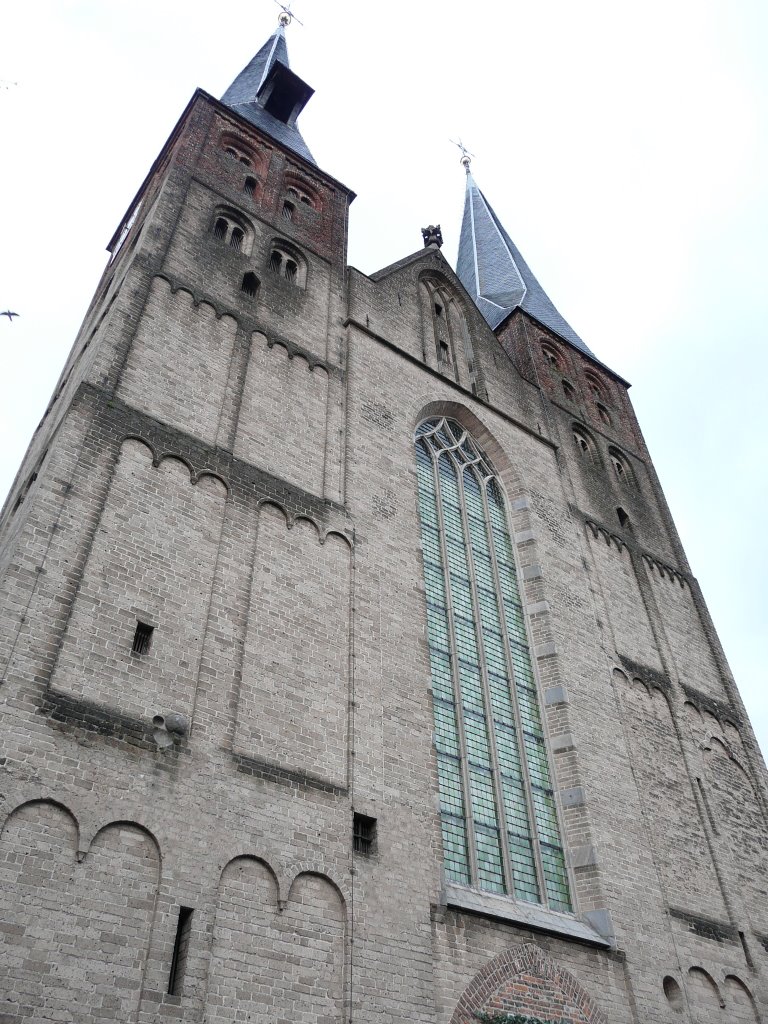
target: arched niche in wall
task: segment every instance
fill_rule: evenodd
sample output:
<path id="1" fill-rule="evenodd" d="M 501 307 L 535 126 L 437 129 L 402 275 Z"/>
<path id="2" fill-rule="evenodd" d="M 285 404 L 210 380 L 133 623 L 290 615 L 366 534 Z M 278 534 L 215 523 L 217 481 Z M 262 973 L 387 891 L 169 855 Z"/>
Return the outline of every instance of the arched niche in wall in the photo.
<path id="1" fill-rule="evenodd" d="M 343 1017 L 343 965 L 345 934 L 345 906 L 338 890 L 325 876 L 303 872 L 293 881 L 286 899 L 281 901 L 276 876 L 269 863 L 254 856 L 239 856 L 224 867 L 218 887 L 206 997 L 206 1021 L 217 1024 L 238 1019 L 269 1020 L 321 1020 L 330 1024 L 340 1024 Z"/>
<path id="2" fill-rule="evenodd" d="M 423 353 L 425 361 L 475 394 L 481 394 L 482 384 L 476 361 L 474 349 L 462 301 L 451 282 L 447 278 L 429 271 L 420 277 L 419 286 L 423 315 Z"/>
<path id="3" fill-rule="evenodd" d="M 132 822 L 111 822 L 97 833 L 84 857 L 78 854 L 78 824 L 67 807 L 47 800 L 35 800 L 17 807 L 9 817 L 0 837 L 0 857 L 5 865 L 0 896 L 0 916 L 9 924 L 17 922 L 24 927 L 10 936 L 5 958 L 0 958 L 0 985 L 5 997 L 14 990 L 21 994 L 22 1007 L 36 1007 L 28 1016 L 23 1011 L 13 1020 L 102 1020 L 104 991 L 111 993 L 110 1015 L 121 1022 L 136 1019 L 160 880 L 160 853 L 154 838 L 142 827 Z"/>
<path id="4" fill-rule="evenodd" d="M 746 767 L 725 739 L 714 735 L 710 732 L 707 746 L 704 751 L 709 794 L 722 842 L 729 852 L 738 850 L 738 856 L 727 861 L 734 882 L 741 891 L 753 930 L 759 934 L 768 934 L 768 853 L 761 838 L 764 834 L 765 819 Z"/>

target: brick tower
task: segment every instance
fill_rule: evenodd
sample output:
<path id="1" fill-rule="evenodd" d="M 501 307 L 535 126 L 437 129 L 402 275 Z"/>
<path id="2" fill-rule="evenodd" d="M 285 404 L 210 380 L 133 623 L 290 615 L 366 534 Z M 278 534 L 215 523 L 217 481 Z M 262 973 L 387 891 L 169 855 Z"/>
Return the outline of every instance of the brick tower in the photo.
<path id="1" fill-rule="evenodd" d="M 500 1024 L 709 1024 L 768 1020 L 768 786 L 749 723 L 665 503 L 621 377 L 600 362 L 555 309 L 469 173 L 457 274 L 441 255 L 439 230 L 425 231 L 425 248 L 368 277 L 346 265 L 347 211 L 354 194 L 316 165 L 296 123 L 313 91 L 289 68 L 283 15 L 278 29 L 219 101 L 199 90 L 192 98 L 109 245 L 110 261 L 0 518 L 0 688 L 2 731 L 0 1022 L 185 1022 L 274 1024 L 466 1024 L 492 1017 Z"/>

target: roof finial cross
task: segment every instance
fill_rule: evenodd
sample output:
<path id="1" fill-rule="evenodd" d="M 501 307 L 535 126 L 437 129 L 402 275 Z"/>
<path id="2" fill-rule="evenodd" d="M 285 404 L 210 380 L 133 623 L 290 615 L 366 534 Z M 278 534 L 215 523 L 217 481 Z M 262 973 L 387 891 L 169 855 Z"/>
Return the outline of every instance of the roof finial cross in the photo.
<path id="1" fill-rule="evenodd" d="M 467 148 L 460 138 L 459 141 L 449 140 L 460 149 L 462 155 L 461 156 L 460 161 L 465 170 L 466 174 L 470 175 L 470 169 L 471 159 L 474 155 Z"/>
<path id="2" fill-rule="evenodd" d="M 279 16 L 279 24 L 284 28 L 291 24 L 292 20 L 296 20 L 299 24 L 303 26 L 303 24 L 294 13 L 290 10 L 290 4 L 281 2 L 281 0 L 274 0 L 281 9 L 281 13 Z"/>

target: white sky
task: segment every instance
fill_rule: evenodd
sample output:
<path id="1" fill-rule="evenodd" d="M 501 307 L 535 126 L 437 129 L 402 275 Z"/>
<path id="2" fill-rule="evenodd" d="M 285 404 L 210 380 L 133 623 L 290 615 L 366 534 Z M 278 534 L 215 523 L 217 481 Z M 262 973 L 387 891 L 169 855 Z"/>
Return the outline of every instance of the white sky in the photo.
<path id="1" fill-rule="evenodd" d="M 762 0 L 649 0 L 638 6 L 607 0 L 537 0 L 535 4 L 491 0 L 482 6 L 398 0 L 376 5 L 326 0 L 294 0 L 305 27 L 291 25 L 288 38 L 292 67 L 317 90 L 301 119 L 302 131 L 320 166 L 359 192 L 351 213 L 350 263 L 369 273 L 421 247 L 420 227 L 440 221 L 448 258 L 454 263 L 463 201 L 463 172 L 449 139 L 461 135 L 474 154 L 475 178 L 556 305 L 599 358 L 633 383 L 633 400 L 694 571 L 698 577 L 764 750 L 768 752 L 768 701 L 762 657 L 767 603 L 764 519 L 768 496 L 764 409 L 768 401 L 766 238 L 768 234 L 768 5 Z M 22 314 L 12 324 L 0 317 L 0 493 L 5 494 L 55 384 L 105 263 L 104 247 L 196 86 L 218 97 L 273 30 L 278 10 L 271 0 L 39 0 L 5 10 L 0 76 L 0 307 Z"/>

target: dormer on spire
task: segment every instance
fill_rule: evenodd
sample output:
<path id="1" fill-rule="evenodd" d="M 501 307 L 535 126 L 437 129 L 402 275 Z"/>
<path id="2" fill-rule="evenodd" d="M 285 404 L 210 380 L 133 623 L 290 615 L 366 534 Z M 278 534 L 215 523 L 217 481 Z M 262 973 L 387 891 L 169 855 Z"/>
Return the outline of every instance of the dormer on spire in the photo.
<path id="1" fill-rule="evenodd" d="M 313 164 L 314 160 L 296 125 L 297 118 L 312 95 L 314 91 L 290 69 L 284 26 L 290 21 L 285 13 L 281 16 L 277 29 L 238 76 L 222 97 L 222 102 L 255 125 L 279 143 Z"/>
<path id="2" fill-rule="evenodd" d="M 581 351 L 594 358 L 590 350 L 557 310 L 533 274 L 473 179 L 464 150 L 462 161 L 466 171 L 466 194 L 457 265 L 457 274 L 492 329 L 496 330 L 516 308 L 523 310 L 557 335 Z"/>

